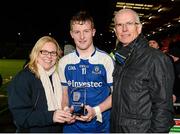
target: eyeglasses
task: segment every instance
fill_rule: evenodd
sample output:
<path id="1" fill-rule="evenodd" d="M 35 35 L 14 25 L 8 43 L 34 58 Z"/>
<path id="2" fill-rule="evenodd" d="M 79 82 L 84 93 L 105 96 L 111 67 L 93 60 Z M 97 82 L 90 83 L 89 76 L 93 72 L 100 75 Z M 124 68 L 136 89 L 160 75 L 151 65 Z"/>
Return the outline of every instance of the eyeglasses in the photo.
<path id="1" fill-rule="evenodd" d="M 128 22 L 123 24 L 121 23 L 116 24 L 114 25 L 118 28 L 122 28 L 121 29 L 125 26 L 129 28 L 133 26 L 133 25 L 137 25 L 141 23 L 133 22 Z"/>
<path id="2" fill-rule="evenodd" d="M 54 57 L 57 56 L 57 52 L 55 51 L 50 52 L 46 50 L 42 50 L 39 52 L 43 55 L 47 55 L 46 56 L 50 54 L 50 55 Z"/>

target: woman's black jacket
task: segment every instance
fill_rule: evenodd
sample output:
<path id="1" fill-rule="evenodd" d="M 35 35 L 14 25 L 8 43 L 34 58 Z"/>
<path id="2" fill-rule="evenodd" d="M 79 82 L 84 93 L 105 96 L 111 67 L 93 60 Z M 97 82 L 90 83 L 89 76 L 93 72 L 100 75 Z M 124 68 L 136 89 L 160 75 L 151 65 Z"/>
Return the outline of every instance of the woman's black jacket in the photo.
<path id="1" fill-rule="evenodd" d="M 13 116 L 14 122 L 17 127 L 17 131 L 34 132 L 46 132 L 44 133 L 53 132 L 62 132 L 62 125 L 60 124 L 54 124 L 53 121 L 53 115 L 54 111 L 48 111 L 47 102 L 44 90 L 41 81 L 27 68 L 18 73 L 15 77 L 10 83 L 7 89 L 8 93 L 8 100 L 9 108 Z"/>

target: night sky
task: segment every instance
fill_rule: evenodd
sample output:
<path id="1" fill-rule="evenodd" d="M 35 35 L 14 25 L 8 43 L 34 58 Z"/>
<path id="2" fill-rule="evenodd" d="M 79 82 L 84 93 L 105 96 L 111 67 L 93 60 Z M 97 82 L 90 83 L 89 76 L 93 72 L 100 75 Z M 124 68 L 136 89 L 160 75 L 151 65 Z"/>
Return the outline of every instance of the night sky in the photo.
<path id="1" fill-rule="evenodd" d="M 1 18 L 0 27 L 1 32 L 0 33 L 1 36 L 0 41 L 15 41 L 20 37 L 25 42 L 32 42 L 41 36 L 51 33 L 57 40 L 62 41 L 66 40 L 70 37 L 69 34 L 69 22 L 72 15 L 76 12 L 82 9 L 88 10 L 94 18 L 95 24 L 98 33 L 108 32 L 109 23 L 110 24 L 113 13 L 113 5 L 115 2 L 115 0 L 70 0 L 60 1 L 56 0 L 56 1 L 51 0 L 47 2 L 46 0 L 42 1 L 24 0 L 22 1 L 6 1 L 0 4 L 0 14 Z M 20 35 L 17 34 L 20 33 Z"/>

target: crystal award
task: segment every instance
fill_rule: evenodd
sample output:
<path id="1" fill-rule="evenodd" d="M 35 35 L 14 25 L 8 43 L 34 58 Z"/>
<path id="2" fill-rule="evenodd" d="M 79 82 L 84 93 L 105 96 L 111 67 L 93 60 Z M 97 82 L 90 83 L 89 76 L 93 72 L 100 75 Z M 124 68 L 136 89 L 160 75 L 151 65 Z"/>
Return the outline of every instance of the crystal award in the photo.
<path id="1" fill-rule="evenodd" d="M 71 107 L 72 105 L 74 109 L 73 114 L 78 116 L 85 115 L 86 113 L 85 104 L 86 106 L 86 88 L 84 87 L 77 87 L 79 88 L 74 88 L 71 92 L 71 97 L 70 95 L 71 103 Z"/>

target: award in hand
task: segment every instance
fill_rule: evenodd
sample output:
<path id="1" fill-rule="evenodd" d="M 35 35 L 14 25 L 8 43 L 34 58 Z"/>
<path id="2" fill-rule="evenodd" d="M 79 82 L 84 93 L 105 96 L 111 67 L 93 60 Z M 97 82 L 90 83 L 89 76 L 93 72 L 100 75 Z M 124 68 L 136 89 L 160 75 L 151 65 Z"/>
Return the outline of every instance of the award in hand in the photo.
<path id="1" fill-rule="evenodd" d="M 86 113 L 85 104 L 86 106 L 86 88 L 84 87 L 80 87 L 73 89 L 71 92 L 71 97 L 70 95 L 71 103 L 71 107 L 72 105 L 74 109 L 73 114 L 78 116 L 85 115 Z"/>

